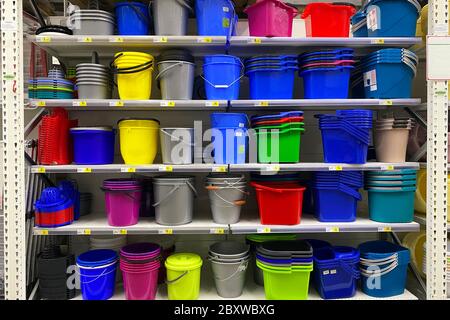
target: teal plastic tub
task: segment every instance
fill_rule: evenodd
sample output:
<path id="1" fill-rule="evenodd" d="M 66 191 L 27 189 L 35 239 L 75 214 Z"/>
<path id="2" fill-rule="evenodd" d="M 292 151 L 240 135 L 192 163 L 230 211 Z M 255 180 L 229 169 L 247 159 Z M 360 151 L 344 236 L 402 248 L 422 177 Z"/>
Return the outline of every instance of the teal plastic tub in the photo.
<path id="1" fill-rule="evenodd" d="M 374 221 L 386 223 L 408 223 L 413 221 L 414 213 L 414 197 L 416 187 L 372 187 L 368 188 L 369 214 L 370 219 Z"/>

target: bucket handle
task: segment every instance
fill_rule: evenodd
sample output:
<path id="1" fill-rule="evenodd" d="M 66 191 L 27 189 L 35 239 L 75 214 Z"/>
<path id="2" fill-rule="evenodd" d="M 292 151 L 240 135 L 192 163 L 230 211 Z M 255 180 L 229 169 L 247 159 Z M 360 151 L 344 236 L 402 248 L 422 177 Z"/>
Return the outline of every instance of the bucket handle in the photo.
<path id="1" fill-rule="evenodd" d="M 161 128 L 160 127 L 161 132 L 162 132 L 170 137 L 174 139 L 174 140 L 171 141 L 183 142 L 182 143 L 187 145 L 190 146 L 195 146 L 195 143 L 187 143 L 183 141 L 178 137 L 174 136 L 169 133 L 163 130 L 165 129 Z"/>
<path id="2" fill-rule="evenodd" d="M 241 200 L 237 200 L 233 202 L 227 200 L 222 197 L 215 191 L 214 190 L 214 194 L 220 199 L 226 203 L 229 204 L 234 207 L 235 206 L 241 206 L 245 205 L 246 201 L 242 199 Z"/>
<path id="3" fill-rule="evenodd" d="M 151 22 L 141 11 L 141 10 L 132 3 L 130 2 L 132 1 L 128 1 L 128 3 L 127 3 L 136 13 L 147 25 L 148 27 L 151 23 Z M 148 8 L 149 14 L 150 12 L 150 2 Z"/>
<path id="4" fill-rule="evenodd" d="M 92 280 L 87 282 L 81 282 L 84 284 L 89 284 L 94 282 L 97 281 L 100 277 L 105 276 L 111 273 L 116 272 L 116 269 L 114 269 L 108 272 L 106 272 L 106 267 L 100 275 L 92 276 L 87 275 L 83 275 L 79 272 L 79 268 L 78 267 L 75 269 L 77 274 L 80 275 L 80 283 L 81 281 L 81 276 L 83 277 L 92 278 L 96 278 Z M 118 261 L 114 262 L 117 263 L 117 262 Z"/>
<path id="5" fill-rule="evenodd" d="M 172 280 L 166 280 L 165 283 L 168 284 L 173 284 L 181 279 L 189 273 L 189 271 L 185 271 L 185 272 L 176 278 Z"/>
<path id="6" fill-rule="evenodd" d="M 152 258 L 144 260 L 138 260 L 140 261 L 135 260 L 131 260 L 126 257 L 121 254 L 123 253 L 119 253 L 120 257 L 120 259 L 133 264 L 143 264 L 152 262 L 156 261 L 160 261 L 162 260 L 162 256 L 160 255 L 154 258 Z"/>
<path id="7" fill-rule="evenodd" d="M 242 61 L 239 59 L 241 66 L 241 75 L 236 79 L 229 84 L 217 85 L 214 84 L 205 78 L 203 74 L 200 74 L 200 77 L 207 83 L 213 87 L 217 89 L 227 89 L 233 85 L 237 82 L 239 82 L 244 76 L 245 67 Z"/>
<path id="8" fill-rule="evenodd" d="M 375 270 L 368 272 L 366 269 L 362 268 L 360 269 L 363 276 L 370 277 L 377 276 L 375 277 L 380 277 L 389 273 L 399 266 L 397 265 L 399 265 L 397 261 L 395 261 L 392 263 L 387 267 L 383 269 L 379 270 Z"/>
<path id="9" fill-rule="evenodd" d="M 141 72 L 153 67 L 153 60 L 131 67 L 125 68 L 120 68 L 122 69 L 117 68 L 114 64 L 119 57 L 123 56 L 123 53 L 121 53 L 118 55 L 111 61 L 110 66 L 111 72 L 117 74 L 129 74 Z"/>
<path id="10" fill-rule="evenodd" d="M 398 254 L 396 253 L 391 256 L 386 258 L 378 259 L 366 259 L 361 257 L 360 259 L 360 263 L 363 265 L 367 266 L 376 264 L 379 265 L 386 264 L 395 260 L 398 260 Z"/>
<path id="11" fill-rule="evenodd" d="M 185 61 L 181 61 L 179 62 L 174 64 L 165 69 L 157 74 L 155 80 L 158 81 L 161 76 L 169 71 L 174 68 L 178 66 L 184 65 Z"/>
<path id="12" fill-rule="evenodd" d="M 176 185 L 171 191 L 169 191 L 164 198 L 157 202 L 152 205 L 154 207 L 156 207 L 160 205 L 170 197 L 174 192 L 180 188 L 180 185 Z M 194 196 L 197 197 L 198 197 L 198 195 L 197 191 L 193 185 L 188 181 L 186 181 L 186 183 L 191 189 L 194 193 Z"/>
<path id="13" fill-rule="evenodd" d="M 191 12 L 189 13 L 194 13 L 194 11 L 192 7 L 187 2 L 183 0 L 176 0 L 176 2 L 177 2 L 182 6 L 186 8 Z"/>
<path id="14" fill-rule="evenodd" d="M 214 275 L 215 280 L 222 282 L 223 282 L 227 281 L 231 279 L 238 274 L 243 271 L 246 271 L 248 267 L 248 262 L 249 264 L 248 258 L 247 260 L 243 260 L 239 266 L 234 273 L 226 278 L 222 279 L 217 277 Z M 207 258 L 211 261 L 213 260 L 211 258 Z"/>

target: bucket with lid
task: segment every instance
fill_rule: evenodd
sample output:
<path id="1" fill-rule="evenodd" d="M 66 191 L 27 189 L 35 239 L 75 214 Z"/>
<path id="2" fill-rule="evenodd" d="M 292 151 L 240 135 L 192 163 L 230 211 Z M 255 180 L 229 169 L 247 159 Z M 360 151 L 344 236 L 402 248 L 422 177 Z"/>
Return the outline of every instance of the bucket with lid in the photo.
<path id="1" fill-rule="evenodd" d="M 155 177 L 153 181 L 154 185 L 154 198 L 155 202 L 153 205 L 155 208 L 155 218 L 157 223 L 163 225 L 182 225 L 192 222 L 194 205 L 194 197 L 198 196 L 194 185 L 195 181 L 195 177 L 183 176 L 178 177 L 174 176 L 166 177 Z"/>
<path id="2" fill-rule="evenodd" d="M 155 34 L 158 35 L 168 36 L 172 35 L 177 36 L 183 36 L 187 34 L 187 28 L 189 13 L 193 12 L 192 3 L 188 0 L 152 0 L 152 5 L 154 22 Z"/>
<path id="3" fill-rule="evenodd" d="M 203 67 L 206 95 L 208 100 L 235 100 L 239 98 L 240 82 L 243 65 L 239 58 L 227 55 L 213 55 L 211 56 L 206 56 Z"/>
<path id="4" fill-rule="evenodd" d="M 150 17 L 149 7 L 144 3 L 136 2 L 128 1 L 130 2 L 120 2 L 115 4 L 115 14 L 117 23 L 118 35 L 149 35 L 149 27 L 151 22 Z"/>
<path id="5" fill-rule="evenodd" d="M 74 155 L 74 163 L 80 165 L 89 165 L 112 164 L 114 161 L 114 151 L 115 131 L 110 127 L 78 127 L 70 129 L 70 133 L 73 139 Z"/>
<path id="6" fill-rule="evenodd" d="M 165 266 L 167 270 L 167 276 L 168 300 L 197 300 L 200 292 L 200 285 L 201 269 L 203 262 L 199 255 L 192 253 L 177 253 L 168 257 L 165 262 Z"/>
<path id="7" fill-rule="evenodd" d="M 161 147 L 163 163 L 166 164 L 193 164 L 194 144 L 194 128 L 161 128 L 160 133 Z"/>

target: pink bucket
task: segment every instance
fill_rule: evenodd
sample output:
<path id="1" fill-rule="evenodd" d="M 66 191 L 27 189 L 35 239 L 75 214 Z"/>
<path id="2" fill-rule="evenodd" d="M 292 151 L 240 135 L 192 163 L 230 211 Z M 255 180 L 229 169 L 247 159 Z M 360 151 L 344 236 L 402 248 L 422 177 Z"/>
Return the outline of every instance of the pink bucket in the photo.
<path id="1" fill-rule="evenodd" d="M 154 300 L 157 292 L 159 269 L 159 265 L 155 268 L 149 270 L 145 270 L 141 271 L 128 269 L 121 265 L 120 269 L 121 269 L 123 277 L 125 295 L 127 300 Z"/>
<path id="2" fill-rule="evenodd" d="M 243 10 L 248 16 L 249 28 L 250 36 L 265 37 L 291 37 L 292 33 L 293 19 L 298 13 L 297 9 L 287 5 L 280 1 L 276 0 L 261 0 Z"/>
<path id="3" fill-rule="evenodd" d="M 120 188 L 116 189 L 104 188 L 105 194 L 105 204 L 108 223 L 110 226 L 119 227 L 134 225 L 138 223 L 141 201 L 142 192 L 140 187 L 131 187 L 127 189 Z"/>

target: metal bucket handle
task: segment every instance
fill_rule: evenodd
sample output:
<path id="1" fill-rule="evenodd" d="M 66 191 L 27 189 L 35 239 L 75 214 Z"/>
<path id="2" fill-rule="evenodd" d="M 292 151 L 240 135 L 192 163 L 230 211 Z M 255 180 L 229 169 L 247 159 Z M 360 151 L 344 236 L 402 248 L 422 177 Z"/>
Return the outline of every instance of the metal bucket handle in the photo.
<path id="1" fill-rule="evenodd" d="M 172 69 L 178 66 L 182 65 L 186 63 L 186 61 L 180 61 L 176 63 L 165 69 L 157 74 L 155 80 L 158 81 L 161 76 Z"/>
<path id="2" fill-rule="evenodd" d="M 174 187 L 172 190 L 168 192 L 164 198 L 157 202 L 151 205 L 154 207 L 156 207 L 160 205 L 165 201 L 170 198 L 171 195 L 180 188 L 181 185 L 177 184 L 179 185 L 174 186 Z M 194 186 L 188 181 L 186 181 L 186 184 L 191 188 L 194 193 L 194 196 L 197 197 L 198 195 L 198 194 Z"/>
<path id="3" fill-rule="evenodd" d="M 246 204 L 246 201 L 242 199 L 241 200 L 237 200 L 233 202 L 227 200 L 222 197 L 213 189 L 208 189 L 208 187 L 204 187 L 208 190 L 209 190 L 213 191 L 216 196 L 224 202 L 229 204 L 234 207 L 235 206 L 242 206 Z M 241 192 L 245 194 L 249 194 L 247 192 L 239 190 Z"/>
<path id="4" fill-rule="evenodd" d="M 398 253 L 394 253 L 394 254 L 386 258 L 378 259 L 367 259 L 360 257 L 360 263 L 363 265 L 369 266 L 370 265 L 380 265 L 389 263 L 395 260 L 398 260 Z"/>
<path id="5" fill-rule="evenodd" d="M 105 266 L 100 266 L 103 268 L 105 268 L 101 274 L 96 276 L 82 275 L 79 271 L 79 267 L 75 268 L 75 271 L 78 275 L 89 278 L 95 278 L 95 279 L 88 282 L 83 282 L 81 283 L 88 284 L 94 282 L 100 278 L 100 277 L 105 276 L 111 273 L 116 272 L 117 269 L 114 269 L 108 272 L 106 272 L 106 268 L 113 265 L 117 263 L 117 260 L 112 263 Z M 94 268 L 88 268 L 91 269 L 96 269 Z M 81 277 L 80 280 L 81 282 Z"/>
<path id="6" fill-rule="evenodd" d="M 178 281 L 189 273 L 189 271 L 185 271 L 185 272 L 176 278 L 172 280 L 166 280 L 165 283 L 168 284 L 172 284 Z"/>
<path id="7" fill-rule="evenodd" d="M 195 143 L 189 143 L 182 141 L 183 140 L 179 138 L 175 136 L 174 136 L 169 133 L 165 131 L 164 132 L 164 128 L 159 129 L 165 134 L 169 136 L 174 139 L 176 140 L 174 141 L 180 142 L 189 146 L 195 146 Z"/>
<path id="8" fill-rule="evenodd" d="M 139 17 L 149 25 L 151 24 L 151 21 L 140 11 L 138 7 L 131 3 L 131 0 L 128 0 L 128 2 L 127 4 L 136 12 Z M 151 16 L 150 9 L 150 2 L 148 6 L 148 11 Z"/>
<path id="9" fill-rule="evenodd" d="M 214 276 L 215 280 L 222 282 L 227 281 L 231 279 L 235 276 L 241 272 L 246 270 L 248 267 L 249 260 L 247 259 L 248 260 L 243 260 L 235 272 L 230 276 L 224 279 L 216 278 L 218 277 Z M 208 258 L 208 259 L 212 260 L 209 258 Z M 245 267 L 244 268 L 244 269 L 241 268 Z"/>
<path id="10" fill-rule="evenodd" d="M 241 71 L 241 75 L 236 79 L 229 84 L 217 85 L 216 85 L 212 83 L 203 76 L 203 74 L 200 75 L 201 78 L 206 82 L 213 87 L 217 89 L 223 88 L 226 89 L 230 87 L 236 83 L 237 82 L 241 80 L 244 76 L 245 67 L 242 61 L 239 59 L 241 66 L 242 66 Z"/>

